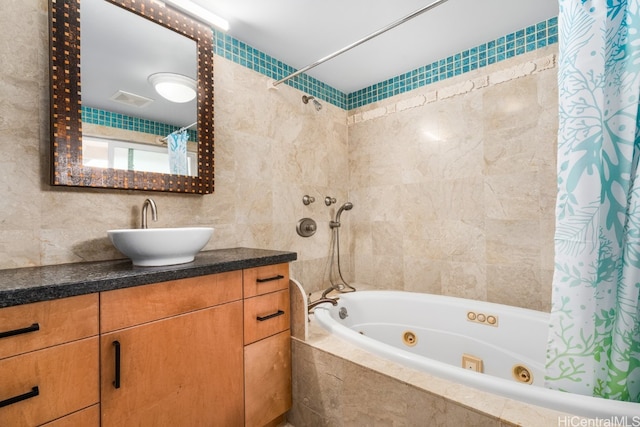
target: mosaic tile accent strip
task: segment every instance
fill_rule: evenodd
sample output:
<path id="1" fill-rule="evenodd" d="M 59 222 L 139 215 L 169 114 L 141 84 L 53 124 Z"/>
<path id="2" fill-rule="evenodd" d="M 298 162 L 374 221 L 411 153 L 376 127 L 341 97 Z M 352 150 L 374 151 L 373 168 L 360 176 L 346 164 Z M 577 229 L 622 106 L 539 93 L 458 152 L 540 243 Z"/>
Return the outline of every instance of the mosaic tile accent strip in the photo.
<path id="1" fill-rule="evenodd" d="M 356 108 L 433 83 L 457 76 L 470 71 L 512 58 L 558 42 L 558 19 L 555 17 L 456 54 L 352 93 L 348 95 L 307 75 L 303 74 L 284 83 L 348 111 Z M 234 62 L 274 79 L 279 80 L 298 70 L 224 33 L 214 29 L 214 53 Z"/>
<path id="2" fill-rule="evenodd" d="M 520 78 L 552 69 L 557 67 L 557 58 L 556 53 L 528 61 L 518 63 L 512 67 L 500 70 L 464 81 L 459 80 L 449 86 L 445 84 L 435 89 L 426 88 L 416 91 L 413 97 L 401 99 L 396 102 L 392 99 L 381 103 L 374 109 L 362 111 L 350 110 L 347 120 L 348 126 L 390 115 L 427 104 L 465 94 L 474 91 L 511 81 Z"/>
<path id="3" fill-rule="evenodd" d="M 151 134 L 161 136 L 165 136 L 181 128 L 180 127 L 168 124 L 130 116 L 90 107 L 82 106 L 82 122 L 111 127 L 121 129 Z M 197 130 L 192 129 L 188 129 L 189 141 L 198 141 Z"/>
<path id="4" fill-rule="evenodd" d="M 457 76 L 468 72 L 536 50 L 558 42 L 558 25 L 557 16 L 548 20 L 485 43 L 387 80 L 349 94 L 347 104 L 349 110 L 356 108 L 433 83 Z"/>
<path id="5" fill-rule="evenodd" d="M 238 64 L 260 73 L 275 80 L 280 80 L 298 70 L 224 33 L 214 29 L 214 53 Z M 306 74 L 302 74 L 283 83 L 344 109 L 348 108 L 346 102 L 347 98 L 346 94 Z"/>

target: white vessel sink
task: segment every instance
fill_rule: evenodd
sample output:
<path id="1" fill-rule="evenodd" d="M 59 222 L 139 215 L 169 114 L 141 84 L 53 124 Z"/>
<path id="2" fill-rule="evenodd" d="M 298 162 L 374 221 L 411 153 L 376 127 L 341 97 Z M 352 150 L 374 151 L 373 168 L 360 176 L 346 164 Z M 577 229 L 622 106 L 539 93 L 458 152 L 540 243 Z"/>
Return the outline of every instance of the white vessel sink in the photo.
<path id="1" fill-rule="evenodd" d="M 214 229 L 209 227 L 185 227 L 183 228 L 157 228 L 109 230 L 107 233 L 112 243 L 118 250 L 131 259 L 135 266 L 161 266 L 187 263 L 193 261 L 197 253 L 205 246 L 212 236 Z"/>

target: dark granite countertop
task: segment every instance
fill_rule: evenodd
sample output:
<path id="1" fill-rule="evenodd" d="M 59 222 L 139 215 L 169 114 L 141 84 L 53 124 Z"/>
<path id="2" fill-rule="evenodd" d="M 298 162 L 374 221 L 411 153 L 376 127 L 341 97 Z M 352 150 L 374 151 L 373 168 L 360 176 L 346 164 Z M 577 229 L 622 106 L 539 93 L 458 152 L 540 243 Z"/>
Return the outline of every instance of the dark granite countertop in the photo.
<path id="1" fill-rule="evenodd" d="M 234 248 L 200 252 L 192 263 L 158 267 L 134 267 L 130 260 L 121 260 L 67 264 L 47 266 L 0 270 L 0 308 L 97 292 L 199 276 L 293 261 L 297 259 L 297 253 L 279 251 L 245 248 Z"/>

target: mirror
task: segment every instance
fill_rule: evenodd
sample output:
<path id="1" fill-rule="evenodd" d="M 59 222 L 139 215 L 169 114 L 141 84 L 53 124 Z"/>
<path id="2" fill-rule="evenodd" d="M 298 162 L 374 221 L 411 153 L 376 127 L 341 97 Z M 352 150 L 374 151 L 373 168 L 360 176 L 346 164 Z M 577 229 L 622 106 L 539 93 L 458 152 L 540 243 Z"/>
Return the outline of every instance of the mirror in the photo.
<path id="1" fill-rule="evenodd" d="M 213 95 L 213 36 L 210 28 L 152 0 L 81 0 L 66 1 L 51 0 L 51 37 L 52 185 L 163 191 L 203 194 L 212 193 L 214 180 Z M 151 82 L 160 73 L 171 73 L 191 84 L 196 94 L 195 99 L 170 102 L 158 93 Z"/>

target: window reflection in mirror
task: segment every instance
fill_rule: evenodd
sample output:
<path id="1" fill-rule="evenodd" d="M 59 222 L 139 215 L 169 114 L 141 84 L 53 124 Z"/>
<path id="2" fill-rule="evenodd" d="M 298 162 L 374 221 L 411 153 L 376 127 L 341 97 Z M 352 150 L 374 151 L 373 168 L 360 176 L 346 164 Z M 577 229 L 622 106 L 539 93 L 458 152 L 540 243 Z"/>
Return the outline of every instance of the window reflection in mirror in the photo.
<path id="1" fill-rule="evenodd" d="M 169 156 L 166 147 L 87 136 L 83 136 L 83 162 L 87 167 L 110 168 L 125 170 L 134 170 L 144 172 L 171 174 Z M 197 176 L 197 153 L 188 150 L 186 160 L 186 176 Z"/>

